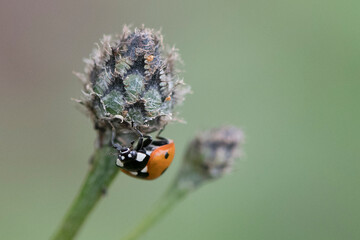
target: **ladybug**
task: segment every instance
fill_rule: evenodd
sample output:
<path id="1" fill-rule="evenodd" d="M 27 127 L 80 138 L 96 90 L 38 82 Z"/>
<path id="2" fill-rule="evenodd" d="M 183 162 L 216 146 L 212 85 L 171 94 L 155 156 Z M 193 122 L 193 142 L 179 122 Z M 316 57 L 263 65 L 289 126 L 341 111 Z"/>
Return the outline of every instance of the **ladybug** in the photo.
<path id="1" fill-rule="evenodd" d="M 145 135 L 147 136 L 140 136 L 137 144 L 135 148 L 131 147 L 122 147 L 119 143 L 114 143 L 115 135 L 113 131 L 112 143 L 113 147 L 118 150 L 118 157 L 116 161 L 116 165 L 120 168 L 122 172 L 133 177 L 148 180 L 152 180 L 157 178 L 163 174 L 167 169 L 171 163 L 174 157 L 175 153 L 175 144 L 172 140 L 157 136 L 157 140 L 153 140 L 151 136 Z"/>

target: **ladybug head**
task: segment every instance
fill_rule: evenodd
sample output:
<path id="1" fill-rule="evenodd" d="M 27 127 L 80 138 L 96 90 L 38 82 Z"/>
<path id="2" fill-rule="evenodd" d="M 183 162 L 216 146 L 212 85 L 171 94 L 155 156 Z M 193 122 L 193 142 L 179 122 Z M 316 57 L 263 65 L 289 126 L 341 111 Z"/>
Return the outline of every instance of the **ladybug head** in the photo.
<path id="1" fill-rule="evenodd" d="M 124 147 L 120 150 L 119 159 L 123 162 L 129 162 L 135 160 L 137 156 L 137 152 L 126 147 Z"/>

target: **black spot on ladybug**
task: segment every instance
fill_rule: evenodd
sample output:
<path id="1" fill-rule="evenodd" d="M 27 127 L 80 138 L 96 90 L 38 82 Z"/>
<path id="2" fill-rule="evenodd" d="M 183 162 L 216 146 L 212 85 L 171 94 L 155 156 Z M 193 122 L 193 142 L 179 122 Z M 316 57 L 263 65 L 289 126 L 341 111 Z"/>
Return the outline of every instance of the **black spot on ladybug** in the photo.
<path id="1" fill-rule="evenodd" d="M 165 154 L 165 159 L 167 159 L 169 157 L 169 153 L 167 151 Z"/>
<path id="2" fill-rule="evenodd" d="M 165 173 L 164 172 L 169 168 L 167 168 L 163 170 L 161 174 L 161 175 Z"/>

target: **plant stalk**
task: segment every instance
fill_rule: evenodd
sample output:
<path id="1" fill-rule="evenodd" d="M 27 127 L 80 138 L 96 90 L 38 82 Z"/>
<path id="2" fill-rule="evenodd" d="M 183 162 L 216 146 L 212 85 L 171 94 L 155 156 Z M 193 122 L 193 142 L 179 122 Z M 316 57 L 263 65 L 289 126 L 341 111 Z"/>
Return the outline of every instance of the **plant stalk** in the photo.
<path id="1" fill-rule="evenodd" d="M 95 150 L 92 160 L 92 166 L 81 188 L 81 189 L 64 218 L 62 223 L 57 232 L 53 235 L 52 240 L 69 240 L 74 238 L 90 213 L 94 208 L 120 170 L 115 165 L 115 160 L 116 152 L 111 146 L 102 146 Z"/>
<path id="2" fill-rule="evenodd" d="M 159 201 L 143 219 L 129 234 L 125 236 L 122 240 L 133 240 L 137 239 L 142 235 L 150 228 L 158 222 L 164 215 L 166 213 L 178 203 L 189 193 L 189 189 L 182 189 L 178 188 L 176 184 L 172 184 L 168 189 L 163 196 Z"/>

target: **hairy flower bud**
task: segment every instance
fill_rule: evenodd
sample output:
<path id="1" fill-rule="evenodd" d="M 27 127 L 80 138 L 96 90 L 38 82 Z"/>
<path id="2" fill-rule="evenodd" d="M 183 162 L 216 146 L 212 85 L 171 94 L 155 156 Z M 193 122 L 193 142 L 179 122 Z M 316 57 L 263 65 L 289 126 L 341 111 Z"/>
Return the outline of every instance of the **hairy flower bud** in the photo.
<path id="1" fill-rule="evenodd" d="M 241 148 L 244 141 L 244 136 L 242 131 L 235 127 L 227 126 L 225 127 L 213 129 L 198 134 L 188 146 L 181 168 L 176 181 L 179 188 L 193 188 L 208 180 L 216 179 L 232 171 L 233 164 L 235 159 L 241 156 L 242 151 Z"/>
<path id="2" fill-rule="evenodd" d="M 98 129 L 110 129 L 109 121 L 115 126 L 119 134 L 129 133 L 133 125 L 143 133 L 150 133 L 160 129 L 169 122 L 176 119 L 174 107 L 182 103 L 184 97 L 189 91 L 189 87 L 184 84 L 183 80 L 178 77 L 179 72 L 176 68 L 176 63 L 180 61 L 177 49 L 164 47 L 161 33 L 142 27 L 131 32 L 125 25 L 122 34 L 114 37 L 109 35 L 104 36 L 99 44 L 86 61 L 85 74 L 76 74 L 84 83 L 84 91 L 85 99 L 80 101 L 86 107 Z"/>

